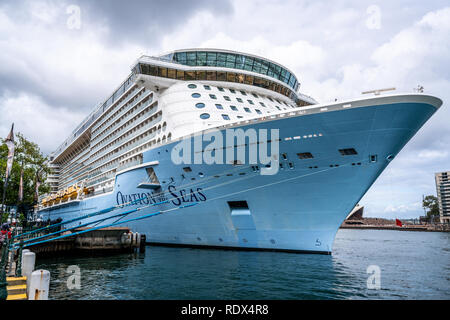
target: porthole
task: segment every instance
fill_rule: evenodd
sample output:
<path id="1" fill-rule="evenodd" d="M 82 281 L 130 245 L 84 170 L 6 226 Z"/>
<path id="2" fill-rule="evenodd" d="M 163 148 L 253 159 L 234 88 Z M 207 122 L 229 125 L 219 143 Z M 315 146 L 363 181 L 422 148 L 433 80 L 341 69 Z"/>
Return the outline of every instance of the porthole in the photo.
<path id="1" fill-rule="evenodd" d="M 201 172 L 199 172 L 198 176 L 199 174 L 199 177 L 204 177 L 204 174 Z"/>
<path id="2" fill-rule="evenodd" d="M 193 89 L 197 88 L 198 87 L 194 84 L 190 84 L 189 83 L 188 88 Z"/>
<path id="3" fill-rule="evenodd" d="M 202 96 L 198 93 L 193 93 L 191 96 L 194 98 L 198 98 Z"/>
<path id="4" fill-rule="evenodd" d="M 203 103 L 197 103 L 195 106 L 198 108 L 204 108 L 205 106 L 205 104 Z"/>
<path id="5" fill-rule="evenodd" d="M 206 119 L 210 118 L 210 114 L 206 113 L 204 113 L 200 115 L 201 120 L 202 119 Z"/>

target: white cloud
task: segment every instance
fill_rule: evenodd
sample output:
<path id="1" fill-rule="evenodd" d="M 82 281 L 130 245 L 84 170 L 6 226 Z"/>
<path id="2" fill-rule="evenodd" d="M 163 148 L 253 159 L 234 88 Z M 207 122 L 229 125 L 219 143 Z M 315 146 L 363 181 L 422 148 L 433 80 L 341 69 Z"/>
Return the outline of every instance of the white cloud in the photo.
<path id="1" fill-rule="evenodd" d="M 9 133 L 11 122 L 15 124 L 15 132 L 21 132 L 28 139 L 37 143 L 45 154 L 49 154 L 71 133 L 74 128 L 74 123 L 80 123 L 85 116 L 83 112 L 79 112 L 72 110 L 68 110 L 64 108 L 56 109 L 44 103 L 39 97 L 22 94 L 18 96 L 2 97 L 0 100 L 0 112 L 2 119 L 0 126 L 0 131 L 4 138 Z"/>
<path id="2" fill-rule="evenodd" d="M 85 19 L 89 12 L 83 6 L 81 30 L 69 30 L 66 25 L 65 3 L 39 0 L 9 3 L 10 9 L 17 5 L 21 10 L 7 10 L 0 4 L 0 106 L 1 116 L 0 129 L 5 137 L 13 120 L 17 129 L 49 151 L 54 150 L 77 124 L 125 78 L 132 63 L 142 54 L 154 54 L 175 49 L 194 47 L 216 47 L 246 52 L 262 56 L 283 64 L 297 75 L 302 85 L 300 90 L 322 102 L 357 97 L 362 91 L 392 86 L 409 93 L 418 84 L 424 85 L 426 93 L 434 94 L 444 100 L 444 105 L 407 145 L 375 183 L 362 201 L 368 213 L 375 215 L 389 215 L 391 211 L 405 214 L 408 209 L 418 215 L 422 212 L 414 205 L 422 195 L 435 192 L 434 172 L 448 170 L 450 138 L 450 110 L 446 104 L 450 101 L 450 36 L 450 9 L 438 1 L 418 3 L 405 10 L 399 3 L 380 3 L 380 28 L 367 28 L 368 8 L 373 5 L 372 1 L 299 2 L 295 0 L 277 1 L 258 0 L 250 1 L 233 0 L 233 14 L 214 14 L 204 8 L 195 10 L 175 28 L 168 28 L 158 40 L 143 38 L 141 42 L 111 43 L 114 32 L 102 20 L 94 25 Z M 124 26 L 134 25 L 132 19 Z M 130 34 L 137 31 L 130 29 Z"/>

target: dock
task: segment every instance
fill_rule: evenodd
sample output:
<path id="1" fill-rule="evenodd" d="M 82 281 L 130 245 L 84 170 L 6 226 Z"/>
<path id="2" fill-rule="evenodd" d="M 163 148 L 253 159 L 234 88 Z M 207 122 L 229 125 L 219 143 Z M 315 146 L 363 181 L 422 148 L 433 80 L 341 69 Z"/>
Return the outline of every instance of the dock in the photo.
<path id="1" fill-rule="evenodd" d="M 32 242 L 27 248 L 41 256 L 53 255 L 55 253 L 65 254 L 82 253 L 109 253 L 132 252 L 138 248 L 141 249 L 145 244 L 145 235 L 134 233 L 127 227 L 109 227 L 85 232 L 77 235 L 78 232 L 88 230 L 91 228 L 78 228 L 71 231 L 75 235 L 47 242 L 34 244 Z"/>
<path id="2" fill-rule="evenodd" d="M 9 276 L 6 278 L 7 282 L 7 300 L 27 300 L 27 277 L 21 277 Z"/>

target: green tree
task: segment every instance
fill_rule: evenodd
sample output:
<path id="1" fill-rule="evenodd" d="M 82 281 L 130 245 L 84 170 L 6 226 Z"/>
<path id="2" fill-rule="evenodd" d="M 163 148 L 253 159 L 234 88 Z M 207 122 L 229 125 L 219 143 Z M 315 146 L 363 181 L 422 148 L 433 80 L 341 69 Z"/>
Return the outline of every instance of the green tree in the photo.
<path id="1" fill-rule="evenodd" d="M 8 206 L 18 206 L 19 214 L 31 209 L 35 204 L 35 197 L 36 177 L 39 172 L 41 184 L 39 188 L 39 194 L 47 193 L 50 189 L 49 185 L 44 183 L 49 172 L 49 168 L 46 164 L 47 159 L 41 152 L 38 145 L 26 139 L 20 132 L 15 135 L 15 151 L 13 164 L 6 191 L 5 204 Z M 0 139 L 0 194 L 2 194 L 4 186 L 4 182 L 6 171 L 6 165 L 8 149 L 3 139 Z M 20 180 L 20 175 L 23 167 L 23 200 L 20 204 L 18 201 L 18 196 Z"/>
<path id="2" fill-rule="evenodd" d="M 428 218 L 439 215 L 439 212 L 438 201 L 437 197 L 432 195 L 427 195 L 423 200 L 423 207 L 426 211 L 426 214 Z"/>

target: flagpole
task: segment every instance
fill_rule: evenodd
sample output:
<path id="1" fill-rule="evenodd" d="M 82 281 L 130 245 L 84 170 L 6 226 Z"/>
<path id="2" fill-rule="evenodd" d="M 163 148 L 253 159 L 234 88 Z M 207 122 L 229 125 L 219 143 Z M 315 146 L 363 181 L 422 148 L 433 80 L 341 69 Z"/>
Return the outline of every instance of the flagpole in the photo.
<path id="1" fill-rule="evenodd" d="M 0 224 L 4 223 L 3 222 L 3 209 L 5 201 L 6 190 L 8 183 L 9 177 L 4 177 L 6 178 L 5 181 L 3 191 L 2 202 L 2 206 L 0 208 Z"/>
<path id="2" fill-rule="evenodd" d="M 13 123 L 9 134 L 5 140 L 5 142 L 8 147 L 8 153 L 6 169 L 5 181 L 4 184 L 2 200 L 2 204 L 0 208 L 0 223 L 3 223 L 3 215 L 5 203 L 6 191 L 11 170 L 12 170 L 12 166 L 14 155 L 14 135 L 13 131 L 14 127 L 14 123 Z"/>

